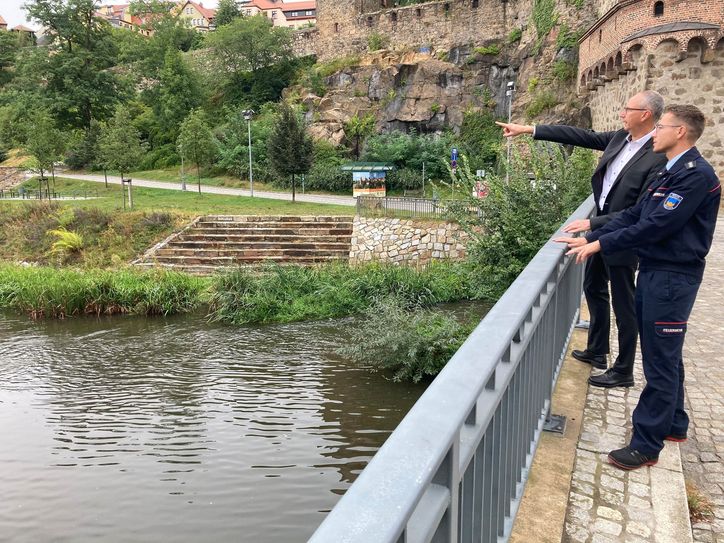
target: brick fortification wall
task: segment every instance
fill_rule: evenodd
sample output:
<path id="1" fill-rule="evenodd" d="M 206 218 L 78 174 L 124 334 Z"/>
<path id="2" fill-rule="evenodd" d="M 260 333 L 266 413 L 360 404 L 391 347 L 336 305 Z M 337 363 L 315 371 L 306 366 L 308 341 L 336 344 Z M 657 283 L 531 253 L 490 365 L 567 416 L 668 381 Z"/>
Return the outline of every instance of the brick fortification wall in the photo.
<path id="1" fill-rule="evenodd" d="M 724 73 L 724 0 L 618 0 L 602 17 L 580 40 L 579 81 L 579 93 L 591 111 L 592 125 L 595 130 L 611 130 L 621 127 L 618 113 L 629 97 L 637 92 L 650 89 L 661 93 L 669 104 L 692 103 L 701 109 L 707 117 L 707 127 L 697 146 L 705 157 L 712 163 L 720 177 L 724 179 L 724 156 L 721 151 L 724 140 L 724 87 L 721 83 Z"/>
<path id="2" fill-rule="evenodd" d="M 433 1 L 405 7 L 393 7 L 394 0 L 317 0 L 317 21 L 315 29 L 295 35 L 295 50 L 301 54 L 314 52 L 320 60 L 368 51 L 368 37 L 374 33 L 382 35 L 396 48 L 428 46 L 434 49 L 445 49 L 465 43 L 479 43 L 504 37 L 514 28 L 519 27 L 519 3 L 529 7 L 527 0 L 510 0 L 503 2 L 499 0 L 459 0 Z"/>

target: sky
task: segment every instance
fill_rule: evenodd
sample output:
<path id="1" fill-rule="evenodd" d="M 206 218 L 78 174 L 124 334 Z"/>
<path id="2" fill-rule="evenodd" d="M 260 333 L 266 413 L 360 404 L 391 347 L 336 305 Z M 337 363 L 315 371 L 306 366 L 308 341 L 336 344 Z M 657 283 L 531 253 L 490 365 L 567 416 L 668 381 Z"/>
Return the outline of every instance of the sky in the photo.
<path id="1" fill-rule="evenodd" d="M 9 29 L 20 24 L 36 29 L 38 25 L 34 23 L 27 23 L 25 13 L 20 7 L 28 1 L 26 0 L 0 0 L 0 15 L 8 22 Z M 217 0 L 202 0 L 205 7 L 215 8 L 217 4 Z M 103 1 L 102 4 L 123 3 L 127 3 L 127 0 L 119 0 L 115 1 Z M 285 0 L 288 2 L 300 1 L 302 0 Z"/>

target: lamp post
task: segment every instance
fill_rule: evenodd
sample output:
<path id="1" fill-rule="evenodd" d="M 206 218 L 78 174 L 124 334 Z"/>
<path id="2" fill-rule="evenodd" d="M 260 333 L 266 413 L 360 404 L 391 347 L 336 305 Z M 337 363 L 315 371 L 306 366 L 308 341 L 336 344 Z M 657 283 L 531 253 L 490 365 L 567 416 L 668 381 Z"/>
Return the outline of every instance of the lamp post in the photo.
<path id="1" fill-rule="evenodd" d="M 512 118 L 512 106 L 513 96 L 515 89 L 515 84 L 513 81 L 509 81 L 506 86 L 506 96 L 508 99 L 508 122 L 510 125 Z M 510 182 L 509 181 L 509 177 L 511 156 L 511 138 L 507 138 L 507 156 L 506 179 L 506 183 Z"/>
<path id="2" fill-rule="evenodd" d="M 242 111 L 243 118 L 247 121 L 248 129 L 248 138 L 249 160 L 249 170 L 250 192 L 252 198 L 254 195 L 253 177 L 252 158 L 251 132 L 250 125 L 251 120 L 255 112 L 250 109 Z"/>

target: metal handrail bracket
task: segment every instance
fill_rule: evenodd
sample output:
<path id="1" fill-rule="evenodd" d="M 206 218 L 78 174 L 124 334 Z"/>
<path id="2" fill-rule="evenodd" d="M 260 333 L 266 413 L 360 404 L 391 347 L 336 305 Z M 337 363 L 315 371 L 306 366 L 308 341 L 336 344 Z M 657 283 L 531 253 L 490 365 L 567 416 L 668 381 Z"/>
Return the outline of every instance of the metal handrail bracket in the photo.
<path id="1" fill-rule="evenodd" d="M 566 246 L 548 241 L 462 345 L 311 537 L 310 543 L 343 543 L 506 542 L 509 536 L 561 366 L 578 315 L 582 283 L 582 266 L 576 266 L 565 256 Z M 566 222 L 589 217 L 595 206 L 590 196 Z"/>

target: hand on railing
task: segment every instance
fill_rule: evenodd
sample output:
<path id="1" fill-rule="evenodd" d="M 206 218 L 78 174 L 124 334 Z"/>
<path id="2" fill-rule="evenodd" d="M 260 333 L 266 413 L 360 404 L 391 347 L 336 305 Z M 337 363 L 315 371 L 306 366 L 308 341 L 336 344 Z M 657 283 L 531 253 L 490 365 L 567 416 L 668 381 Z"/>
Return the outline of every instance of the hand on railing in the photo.
<path id="1" fill-rule="evenodd" d="M 570 233 L 577 233 L 587 231 L 591 229 L 590 219 L 582 219 L 578 220 L 575 220 L 563 227 L 563 232 Z"/>

